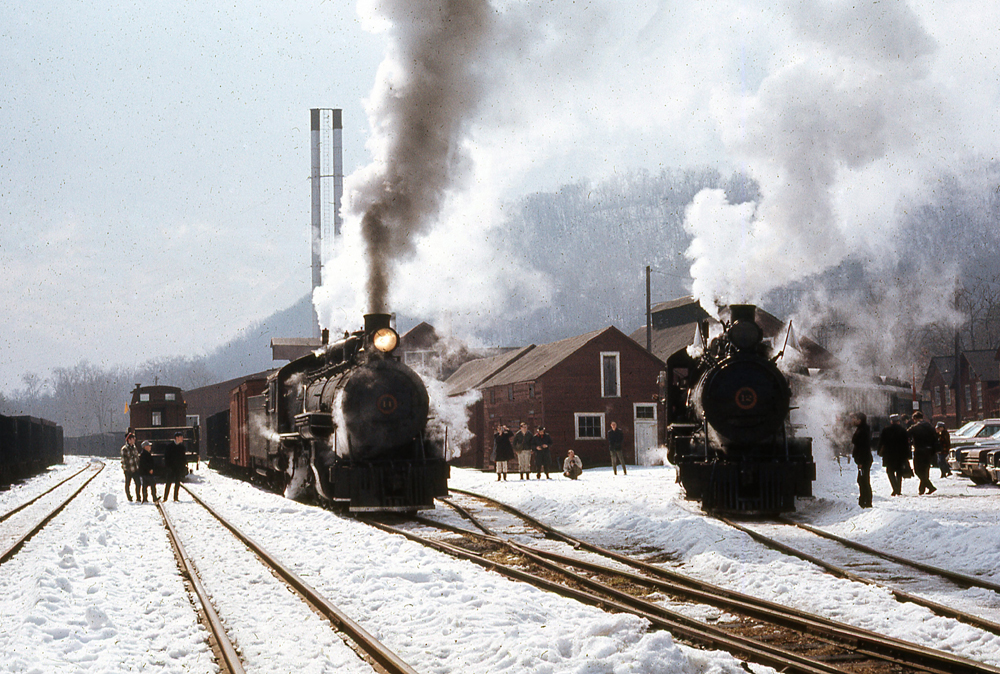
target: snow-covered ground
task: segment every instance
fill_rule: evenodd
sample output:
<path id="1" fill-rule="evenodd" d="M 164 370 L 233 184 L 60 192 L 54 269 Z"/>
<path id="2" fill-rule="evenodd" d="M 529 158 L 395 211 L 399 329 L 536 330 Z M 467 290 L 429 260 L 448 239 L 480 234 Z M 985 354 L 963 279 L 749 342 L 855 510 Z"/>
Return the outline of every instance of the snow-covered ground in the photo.
<path id="1" fill-rule="evenodd" d="M 650 632 L 644 619 L 610 614 L 543 592 L 323 510 L 285 500 L 201 468 L 188 485 L 421 672 L 706 673 L 743 671 L 738 661 L 723 653 L 700 651 L 676 644 L 666 632 Z M 0 672 L 215 672 L 204 629 L 197 622 L 155 506 L 125 502 L 120 465 L 113 461 L 86 491 L 15 557 L 0 568 Z M 496 482 L 495 474 L 452 470 L 452 485 L 495 496 L 577 536 L 617 549 L 657 551 L 675 567 L 722 585 L 1000 666 L 1000 638 L 895 600 L 886 591 L 831 577 L 809 564 L 766 550 L 744 535 L 702 516 L 696 504 L 683 501 L 671 467 L 632 468 L 626 477 L 603 469 L 587 470 L 578 482 L 564 479 Z M 1000 488 L 974 486 L 966 480 L 932 478 L 940 490 L 932 496 L 917 496 L 915 480 L 904 483 L 905 496 L 890 498 L 887 482 L 877 463 L 873 471 L 874 509 L 857 508 L 854 466 L 822 463 L 813 501 L 800 502 L 798 517 L 846 537 L 939 566 L 1000 582 Z M 327 628 L 293 599 L 202 515 L 186 494 L 180 503 L 166 504 L 210 591 L 216 587 L 216 604 L 248 662 L 248 671 L 291 672 L 366 671 L 366 666 L 332 639 Z M 22 503 L 85 460 L 69 456 L 68 463 L 0 495 L 0 513 Z M 977 596 L 956 591 L 931 597 L 938 602 L 966 606 Z"/>

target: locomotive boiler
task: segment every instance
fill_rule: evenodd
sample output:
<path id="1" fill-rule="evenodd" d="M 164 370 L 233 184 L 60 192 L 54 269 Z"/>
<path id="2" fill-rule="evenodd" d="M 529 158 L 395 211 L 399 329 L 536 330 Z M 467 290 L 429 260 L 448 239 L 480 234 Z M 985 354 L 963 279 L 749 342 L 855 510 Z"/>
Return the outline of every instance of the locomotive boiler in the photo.
<path id="1" fill-rule="evenodd" d="M 768 515 L 795 510 L 795 497 L 811 496 L 815 471 L 811 437 L 796 437 L 789 421 L 792 395 L 788 380 L 778 368 L 755 318 L 755 305 L 731 305 L 728 320 L 722 321 L 722 334 L 693 348 L 680 350 L 668 358 L 667 404 L 668 416 L 667 439 L 669 461 L 677 466 L 678 478 L 689 500 L 700 500 L 705 512 Z"/>
<path id="2" fill-rule="evenodd" d="M 296 499 L 308 494 L 356 512 L 411 512 L 432 507 L 434 497 L 447 495 L 448 467 L 441 448 L 426 435 L 429 407 L 428 391 L 419 376 L 392 354 L 400 342 L 387 314 L 366 314 L 364 328 L 284 366 L 267 378 L 262 396 L 246 398 L 246 423 L 231 424 L 232 444 L 245 444 L 245 457 L 236 459 L 272 483 L 282 484 L 286 495 Z"/>

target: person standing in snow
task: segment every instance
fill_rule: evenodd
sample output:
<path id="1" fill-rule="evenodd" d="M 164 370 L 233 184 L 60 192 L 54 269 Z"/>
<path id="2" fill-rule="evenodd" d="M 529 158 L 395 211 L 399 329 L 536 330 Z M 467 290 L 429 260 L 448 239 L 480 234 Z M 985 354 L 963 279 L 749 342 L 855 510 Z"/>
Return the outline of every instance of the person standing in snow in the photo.
<path id="1" fill-rule="evenodd" d="M 179 431 L 174 434 L 173 444 L 169 445 L 164 455 L 167 475 L 163 500 L 168 501 L 171 483 L 174 487 L 174 502 L 178 501 L 180 483 L 186 473 L 187 468 L 186 461 L 186 450 L 183 433 Z"/>
<path id="2" fill-rule="evenodd" d="M 870 482 L 870 469 L 873 462 L 873 457 L 871 451 L 871 432 L 865 414 L 858 412 L 851 416 L 856 427 L 852 439 L 852 456 L 858 468 L 857 482 L 859 487 L 859 506 L 863 508 L 872 508 L 872 490 Z"/>
<path id="3" fill-rule="evenodd" d="M 526 478 L 530 480 L 532 447 L 532 437 L 525 422 L 519 424 L 519 431 L 513 437 L 512 443 L 513 449 L 517 456 L 519 474 L 522 480 Z"/>
<path id="4" fill-rule="evenodd" d="M 130 432 L 126 436 L 126 441 L 121 450 L 121 455 L 122 467 L 125 478 L 125 491 L 129 502 L 133 500 L 130 487 L 134 483 L 137 501 L 140 498 L 141 480 L 139 465 L 140 452 L 139 448 L 135 445 L 135 434 Z"/>
<path id="5" fill-rule="evenodd" d="M 934 430 L 924 418 L 920 411 L 915 411 L 912 416 L 914 422 L 908 430 L 908 434 L 913 446 L 913 471 L 919 479 L 918 494 L 923 495 L 925 491 L 929 494 L 935 493 L 936 489 L 928 478 L 932 462 L 936 462 L 936 455 L 939 449 L 938 437 Z"/>
<path id="6" fill-rule="evenodd" d="M 544 428 L 538 427 L 532 441 L 532 446 L 535 462 L 536 476 L 537 480 L 541 478 L 541 473 L 544 472 L 547 479 L 551 479 L 549 473 L 553 463 L 551 451 L 552 439 L 550 435 L 546 432 Z"/>
<path id="7" fill-rule="evenodd" d="M 570 449 L 566 458 L 563 464 L 563 475 L 575 481 L 583 472 L 582 460 L 577 456 L 576 457 L 574 450 Z"/>
<path id="8" fill-rule="evenodd" d="M 611 429 L 607 434 L 607 438 L 613 471 L 617 476 L 617 465 L 620 464 L 624 475 L 628 475 L 623 455 L 622 447 L 624 439 L 624 435 L 623 431 L 617 428 L 617 423 L 613 421 L 610 424 Z"/>
<path id="9" fill-rule="evenodd" d="M 155 479 L 153 475 L 154 469 L 154 462 L 151 453 L 151 441 L 143 441 L 139 461 L 139 469 L 142 479 L 142 497 L 141 502 L 146 503 L 148 492 L 151 487 L 153 502 L 156 503 L 158 499 Z"/>
<path id="10" fill-rule="evenodd" d="M 901 495 L 902 480 L 905 474 L 909 472 L 909 439 L 906 431 L 901 424 L 900 415 L 892 415 L 890 419 L 891 423 L 881 431 L 879 442 L 879 452 L 891 486 L 893 496 Z"/>
<path id="11" fill-rule="evenodd" d="M 950 435 L 944 422 L 939 421 L 936 425 L 936 431 L 939 443 L 939 451 L 937 455 L 938 466 L 941 473 L 941 478 L 949 477 L 952 473 L 948 461 L 948 457 L 951 448 L 950 439 Z"/>
<path id="12" fill-rule="evenodd" d="M 508 462 L 516 457 L 511 443 L 511 439 L 514 435 L 506 425 L 498 425 L 494 437 L 494 449 L 497 477 L 497 481 L 503 480 L 507 480 Z"/>

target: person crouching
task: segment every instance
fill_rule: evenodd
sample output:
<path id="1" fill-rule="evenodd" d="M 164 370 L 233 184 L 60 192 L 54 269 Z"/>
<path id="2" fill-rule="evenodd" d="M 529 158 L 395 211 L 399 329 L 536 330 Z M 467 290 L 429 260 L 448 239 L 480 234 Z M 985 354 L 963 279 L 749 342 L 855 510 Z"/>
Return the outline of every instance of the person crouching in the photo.
<path id="1" fill-rule="evenodd" d="M 581 474 L 583 470 L 582 461 L 580 457 L 576 456 L 574 450 L 568 450 L 568 455 L 564 461 L 563 468 L 564 470 L 563 475 L 575 481 Z"/>

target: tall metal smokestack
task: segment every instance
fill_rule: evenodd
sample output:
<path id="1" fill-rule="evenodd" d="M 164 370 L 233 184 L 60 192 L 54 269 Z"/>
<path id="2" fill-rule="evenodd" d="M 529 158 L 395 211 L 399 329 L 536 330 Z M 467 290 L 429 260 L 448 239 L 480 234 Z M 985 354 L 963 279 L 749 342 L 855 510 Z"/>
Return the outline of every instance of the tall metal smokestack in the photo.
<path id="1" fill-rule="evenodd" d="M 312 213 L 311 232 L 312 288 L 314 292 L 322 283 L 323 238 L 339 237 L 341 230 L 341 203 L 343 187 L 342 136 L 342 111 L 338 109 L 311 109 L 311 179 Z M 320 327 L 314 310 L 313 337 L 320 337 Z"/>

